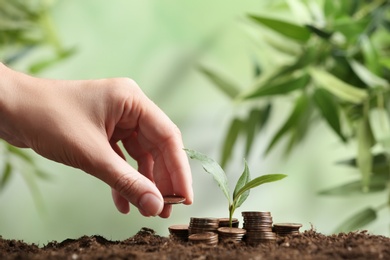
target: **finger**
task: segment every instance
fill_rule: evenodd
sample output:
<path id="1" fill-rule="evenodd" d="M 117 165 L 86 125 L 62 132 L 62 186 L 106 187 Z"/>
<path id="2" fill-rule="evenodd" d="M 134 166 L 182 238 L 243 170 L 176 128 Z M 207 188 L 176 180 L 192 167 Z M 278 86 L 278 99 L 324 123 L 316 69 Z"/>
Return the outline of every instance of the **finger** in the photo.
<path id="1" fill-rule="evenodd" d="M 145 98 L 140 101 L 144 104 L 150 104 L 141 106 L 143 109 L 140 114 L 138 135 L 140 144 L 144 146 L 144 149 L 150 151 L 155 158 L 157 153 L 161 154 L 168 173 L 169 173 L 174 193 L 186 197 L 186 204 L 191 204 L 193 200 L 192 182 L 191 173 L 187 157 L 183 149 L 184 147 L 182 140 L 180 131 L 171 121 L 155 104 L 145 97 Z"/>
<path id="2" fill-rule="evenodd" d="M 165 206 L 164 204 L 164 207 L 162 211 L 159 215 L 161 218 L 168 218 L 170 215 L 172 211 L 172 205 L 170 205 L 166 204 Z"/>
<path id="3" fill-rule="evenodd" d="M 112 197 L 115 205 L 119 212 L 123 213 L 124 214 L 128 214 L 130 210 L 130 207 L 129 202 L 114 189 L 110 189 L 112 190 Z M 111 145 L 111 146 L 116 153 L 123 159 L 125 160 L 125 157 L 120 148 L 116 143 L 112 144 Z"/>
<path id="4" fill-rule="evenodd" d="M 99 147 L 103 148 L 95 154 L 99 154 L 94 159 L 94 165 L 90 172 L 109 185 L 126 200 L 137 207 L 144 216 L 155 216 L 160 214 L 163 209 L 163 202 L 162 195 L 154 184 L 147 178 L 134 169 L 113 150 L 110 145 L 104 146 L 102 143 Z M 122 209 L 122 203 L 120 198 L 119 201 L 120 209 Z M 115 195 L 115 199 L 119 196 Z"/>
<path id="5" fill-rule="evenodd" d="M 123 213 L 124 214 L 128 214 L 130 211 L 130 206 L 128 201 L 120 194 L 115 190 L 114 189 L 110 189 L 112 190 L 112 197 L 115 205 L 119 212 Z"/>

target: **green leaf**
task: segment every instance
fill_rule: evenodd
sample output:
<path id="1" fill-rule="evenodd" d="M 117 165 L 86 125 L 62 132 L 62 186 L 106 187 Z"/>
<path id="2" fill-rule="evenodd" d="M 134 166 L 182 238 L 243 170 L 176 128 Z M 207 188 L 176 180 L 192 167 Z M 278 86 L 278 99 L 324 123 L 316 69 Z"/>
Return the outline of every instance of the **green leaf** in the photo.
<path id="1" fill-rule="evenodd" d="M 17 148 L 11 145 L 7 145 L 7 147 L 8 151 L 22 159 L 31 164 L 34 165 L 34 161 L 31 156 L 21 149 L 19 148 Z"/>
<path id="2" fill-rule="evenodd" d="M 245 166 L 244 170 L 237 183 L 234 190 L 233 194 L 234 208 L 236 208 L 240 207 L 250 194 L 250 190 L 245 191 L 247 192 L 242 193 L 240 197 L 238 198 L 237 199 L 237 195 L 240 189 L 242 189 L 246 184 L 250 182 L 251 178 L 250 177 L 250 172 L 246 160 L 245 162 Z"/>
<path id="3" fill-rule="evenodd" d="M 275 18 L 270 18 L 258 15 L 249 15 L 249 18 L 264 26 L 265 26 L 282 35 L 293 40 L 301 42 L 306 42 L 310 37 L 310 32 L 306 27 L 295 24 L 285 21 L 280 20 Z"/>
<path id="4" fill-rule="evenodd" d="M 58 55 L 54 56 L 56 57 L 49 58 L 45 60 L 37 62 L 31 65 L 29 69 L 30 73 L 36 74 L 61 61 L 66 59 L 71 56 L 76 52 L 76 48 L 70 48 L 66 50 L 65 50 Z"/>
<path id="5" fill-rule="evenodd" d="M 360 171 L 362 175 L 362 183 L 363 191 L 367 192 L 369 191 L 369 187 L 371 175 L 372 165 L 372 158 L 371 149 L 372 143 L 370 137 L 370 131 L 368 122 L 366 118 L 362 118 L 364 119 L 359 120 L 358 124 L 357 133 L 358 148 L 357 157 L 357 164 Z"/>
<path id="6" fill-rule="evenodd" d="M 381 144 L 383 148 L 384 148 L 386 152 L 390 153 L 390 118 L 388 113 L 386 109 L 382 108 L 372 108 L 369 112 L 369 118 L 368 116 L 370 126 L 374 137 L 377 143 Z"/>
<path id="7" fill-rule="evenodd" d="M 231 156 L 233 151 L 234 146 L 236 142 L 240 132 L 244 125 L 243 121 L 237 118 L 235 118 L 231 123 L 228 132 L 227 132 L 223 146 L 222 152 L 221 165 L 222 168 L 225 167 Z"/>
<path id="8" fill-rule="evenodd" d="M 321 191 L 317 194 L 322 195 L 345 196 L 357 195 L 362 194 L 368 194 L 365 192 L 363 192 L 363 188 L 361 180 L 357 180 L 342 185 Z M 387 182 L 389 178 L 387 174 L 383 174 L 379 175 L 374 175 L 369 185 L 369 193 L 379 192 L 385 190 L 387 186 Z"/>
<path id="9" fill-rule="evenodd" d="M 336 232 L 348 232 L 357 230 L 372 222 L 377 219 L 377 214 L 375 210 L 371 208 L 367 208 L 357 213 L 342 223 L 336 230 Z"/>
<path id="10" fill-rule="evenodd" d="M 321 38 L 324 38 L 322 39 L 328 40 L 332 37 L 333 33 L 334 32 L 328 32 L 318 28 L 312 25 L 306 25 L 306 26 L 311 32 L 315 34 Z"/>
<path id="11" fill-rule="evenodd" d="M 295 90 L 303 88 L 310 82 L 310 77 L 306 74 L 296 77 L 287 77 L 281 80 L 274 82 L 266 82 L 254 87 L 255 89 L 249 93 L 243 96 L 243 99 L 260 98 L 258 97 L 277 95 L 285 95 Z"/>
<path id="12" fill-rule="evenodd" d="M 268 121 L 269 118 L 271 113 L 272 108 L 272 104 L 270 103 L 269 103 L 265 106 L 266 107 L 262 109 L 262 113 L 259 121 L 258 122 L 259 127 L 260 129 L 264 128 L 264 127 Z"/>
<path id="13" fill-rule="evenodd" d="M 247 191 L 258 186 L 266 183 L 273 182 L 284 179 L 288 175 L 280 174 L 267 174 L 269 175 L 264 175 L 256 178 L 252 180 L 245 185 L 240 189 L 237 191 L 236 195 L 236 199 L 238 198 Z"/>
<path id="14" fill-rule="evenodd" d="M 383 20 L 382 22 L 382 26 L 389 32 L 390 32 L 390 20 Z"/>
<path id="15" fill-rule="evenodd" d="M 385 67 L 390 70 L 390 58 L 382 58 L 380 59 L 379 60 L 380 64 L 384 66 Z"/>
<path id="16" fill-rule="evenodd" d="M 320 88 L 317 88 L 313 94 L 313 98 L 315 103 L 319 109 L 322 115 L 333 130 L 341 139 L 344 142 L 346 142 L 346 139 L 341 131 L 340 122 L 339 112 L 337 103 L 329 92 L 324 89 Z"/>
<path id="17" fill-rule="evenodd" d="M 388 174 L 390 170 L 390 167 L 387 156 L 385 153 L 379 153 L 373 155 L 372 162 L 373 163 L 372 170 L 373 174 Z M 353 159 L 349 159 L 337 162 L 337 164 L 341 165 L 345 165 L 358 168 L 357 167 L 357 159 L 355 158 L 351 158 Z"/>
<path id="18" fill-rule="evenodd" d="M 255 137 L 256 131 L 256 129 L 261 118 L 263 111 L 259 109 L 255 108 L 250 111 L 248 118 L 245 123 L 246 136 L 248 137 L 246 139 L 245 156 L 248 156 L 252 146 Z"/>
<path id="19" fill-rule="evenodd" d="M 364 34 L 360 36 L 360 39 L 361 49 L 364 59 L 364 64 L 369 70 L 375 74 L 380 75 L 381 70 L 380 65 L 379 58 L 380 58 L 378 54 L 377 49 L 373 44 L 370 38 L 366 35 Z"/>
<path id="20" fill-rule="evenodd" d="M 350 60 L 349 63 L 352 69 L 356 75 L 357 76 L 368 86 L 373 88 L 376 87 L 384 87 L 384 88 L 389 86 L 389 83 L 384 79 L 374 74 L 370 71 L 364 66 L 355 60 Z"/>
<path id="21" fill-rule="evenodd" d="M 8 183 L 10 179 L 12 171 L 12 167 L 10 163 L 8 162 L 6 162 L 0 181 L 0 191 L 4 189 L 4 188 Z"/>
<path id="22" fill-rule="evenodd" d="M 272 78 L 278 79 L 281 77 L 289 76 L 296 72 L 298 73 L 300 70 L 304 71 L 304 70 L 308 65 L 312 64 L 317 61 L 320 54 L 317 49 L 318 48 L 304 48 L 301 54 L 299 55 L 295 55 L 296 57 L 295 61 L 291 64 L 283 66 L 275 72 Z"/>
<path id="23" fill-rule="evenodd" d="M 273 137 L 270 143 L 267 148 L 266 153 L 270 153 L 269 152 L 274 146 L 291 128 L 298 123 L 307 108 L 309 104 L 308 99 L 306 95 L 302 95 L 296 100 L 295 105 L 293 110 L 286 121 Z"/>
<path id="24" fill-rule="evenodd" d="M 225 79 L 225 77 L 222 77 L 218 75 L 213 71 L 203 66 L 200 66 L 199 69 L 203 74 L 207 76 L 209 80 L 215 84 L 220 90 L 231 98 L 235 98 L 239 93 L 239 88 Z"/>
<path id="25" fill-rule="evenodd" d="M 352 42 L 356 40 L 364 31 L 370 21 L 369 19 L 363 19 L 357 20 L 350 17 L 344 16 L 343 17 L 338 19 L 334 21 L 332 30 L 342 33 L 349 42 Z"/>
<path id="26" fill-rule="evenodd" d="M 229 194 L 229 190 L 228 181 L 225 172 L 217 162 L 205 155 L 201 153 L 194 150 L 186 149 L 184 149 L 187 153 L 190 158 L 193 159 L 198 160 L 202 164 L 203 168 L 207 173 L 211 174 L 214 179 L 215 180 L 229 202 L 229 206 L 231 200 Z"/>
<path id="27" fill-rule="evenodd" d="M 341 80 L 324 70 L 323 70 L 313 68 L 310 70 L 310 74 L 317 83 L 318 84 L 342 100 L 357 104 L 362 103 L 368 96 L 367 91 L 348 84 Z"/>

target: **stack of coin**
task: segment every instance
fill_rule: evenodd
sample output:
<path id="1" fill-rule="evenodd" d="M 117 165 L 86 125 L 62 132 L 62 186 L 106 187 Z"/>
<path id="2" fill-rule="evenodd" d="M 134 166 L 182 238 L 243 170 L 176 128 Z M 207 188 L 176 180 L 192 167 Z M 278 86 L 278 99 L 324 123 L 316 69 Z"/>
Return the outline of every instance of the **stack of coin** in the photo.
<path id="1" fill-rule="evenodd" d="M 296 223 L 276 223 L 278 224 L 274 224 L 273 229 L 275 233 L 279 236 L 296 235 L 300 234 L 299 233 L 299 228 L 302 227 L 302 224 Z"/>
<path id="2" fill-rule="evenodd" d="M 191 242 L 193 244 L 203 244 L 211 246 L 216 246 L 218 243 L 218 234 L 217 234 L 213 232 L 206 232 L 202 233 L 199 233 L 193 234 L 188 237 L 190 243 Z"/>
<path id="3" fill-rule="evenodd" d="M 274 242 L 276 239 L 276 234 L 272 231 L 272 227 L 273 221 L 270 212 L 246 211 L 248 212 L 242 212 L 243 220 L 244 220 L 243 224 L 243 228 L 247 231 L 246 234 L 245 239 L 248 244 L 256 245 L 260 243 L 269 242 Z"/>
<path id="4" fill-rule="evenodd" d="M 197 233 L 212 232 L 217 233 L 217 230 L 219 226 L 219 223 L 217 218 L 199 218 L 191 217 L 189 227 L 189 235 L 195 234 Z"/>
<path id="5" fill-rule="evenodd" d="M 242 240 L 242 239 L 246 233 L 246 231 L 245 229 L 237 228 L 223 227 L 219 227 L 218 230 L 219 238 L 221 242 L 226 241 L 224 242 L 230 241 L 241 242 Z"/>
<path id="6" fill-rule="evenodd" d="M 229 227 L 229 218 L 220 218 L 218 219 L 219 223 L 219 227 Z M 232 227 L 238 228 L 239 224 L 239 222 L 237 218 L 233 218 L 232 221 Z"/>
<path id="7" fill-rule="evenodd" d="M 186 242 L 188 241 L 189 231 L 189 226 L 186 224 L 182 225 L 173 225 L 168 228 L 170 235 L 171 238 L 175 240 Z"/>

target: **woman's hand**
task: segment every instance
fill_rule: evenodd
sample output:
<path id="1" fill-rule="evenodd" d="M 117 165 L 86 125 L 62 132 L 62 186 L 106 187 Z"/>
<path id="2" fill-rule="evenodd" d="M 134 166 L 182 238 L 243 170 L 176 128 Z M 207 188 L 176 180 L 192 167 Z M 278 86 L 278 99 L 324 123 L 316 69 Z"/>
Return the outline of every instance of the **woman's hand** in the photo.
<path id="1" fill-rule="evenodd" d="M 75 81 L 39 79 L 12 70 L 0 63 L 0 136 L 14 146 L 31 148 L 39 154 L 47 158 L 82 170 L 100 179 L 111 186 L 113 199 L 118 210 L 123 213 L 129 212 L 129 202 L 137 207 L 144 216 L 154 216 L 169 217 L 172 206 L 164 205 L 162 195 L 178 194 L 186 198 L 185 204 L 191 204 L 193 199 L 191 174 L 187 157 L 183 149 L 181 134 L 176 126 L 152 101 L 148 99 L 135 82 L 127 78 Z M 125 160 L 119 144 L 121 142 L 125 151 L 138 162 L 138 171 L 130 166 Z"/>

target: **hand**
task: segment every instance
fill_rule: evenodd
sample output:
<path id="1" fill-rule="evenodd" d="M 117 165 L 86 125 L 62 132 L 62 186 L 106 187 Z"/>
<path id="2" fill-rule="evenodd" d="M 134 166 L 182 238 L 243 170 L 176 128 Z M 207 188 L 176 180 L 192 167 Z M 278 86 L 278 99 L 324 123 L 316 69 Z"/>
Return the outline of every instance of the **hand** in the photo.
<path id="1" fill-rule="evenodd" d="M 28 147 L 47 158 L 82 170 L 100 179 L 111 186 L 113 199 L 118 210 L 123 213 L 128 213 L 130 209 L 129 202 L 137 207 L 143 216 L 153 216 L 170 217 L 171 206 L 163 204 L 162 195 L 178 194 L 186 198 L 185 204 L 191 204 L 193 199 L 191 174 L 187 157 L 184 150 L 180 131 L 171 121 L 152 101 L 147 98 L 134 81 L 124 78 L 77 81 L 53 80 L 36 78 L 11 70 L 0 63 L 0 136 L 11 144 L 20 147 Z M 118 142 L 122 142 L 124 149 L 138 164 L 138 171 L 131 167 L 125 160 Z"/>

